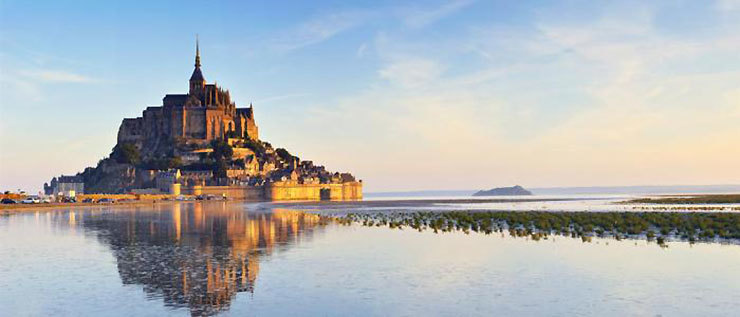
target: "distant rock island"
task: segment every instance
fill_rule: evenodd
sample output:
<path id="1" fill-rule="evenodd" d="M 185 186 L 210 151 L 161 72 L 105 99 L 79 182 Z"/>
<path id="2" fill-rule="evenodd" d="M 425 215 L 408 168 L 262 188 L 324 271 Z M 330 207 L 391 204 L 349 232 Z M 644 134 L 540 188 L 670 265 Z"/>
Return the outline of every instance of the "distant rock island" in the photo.
<path id="1" fill-rule="evenodd" d="M 495 188 L 488 190 L 482 190 L 477 192 L 472 195 L 474 196 L 515 196 L 532 195 L 532 192 L 529 191 L 518 185 L 511 187 L 503 187 Z"/>

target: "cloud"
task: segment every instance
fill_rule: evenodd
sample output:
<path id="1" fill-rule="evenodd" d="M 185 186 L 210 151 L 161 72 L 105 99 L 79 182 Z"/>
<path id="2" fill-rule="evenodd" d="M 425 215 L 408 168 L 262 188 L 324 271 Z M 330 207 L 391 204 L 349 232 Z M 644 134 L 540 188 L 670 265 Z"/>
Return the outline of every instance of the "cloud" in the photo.
<path id="1" fill-rule="evenodd" d="M 31 80 L 34 80 L 39 82 L 56 83 L 88 83 L 94 82 L 98 81 L 93 78 L 78 74 L 65 71 L 57 70 L 25 70 L 20 72 L 20 76 L 21 75 Z"/>
<path id="2" fill-rule="evenodd" d="M 368 46 L 367 43 L 362 43 L 358 48 L 356 52 L 356 56 L 359 58 L 360 58 L 364 57 Z"/>
<path id="3" fill-rule="evenodd" d="M 426 83 L 436 80 L 443 73 L 443 67 L 438 63 L 432 60 L 420 58 L 410 58 L 393 62 L 378 71 L 380 77 L 404 88 L 411 88 L 418 87 Z"/>
<path id="4" fill-rule="evenodd" d="M 323 42 L 342 33 L 367 23 L 373 19 L 384 17 L 399 9 L 389 8 L 381 8 L 369 10 L 353 10 L 336 12 L 320 15 L 278 35 L 271 42 L 272 47 L 280 51 L 291 51 Z M 446 3 L 439 7 L 431 9 L 419 9 L 405 12 L 400 15 L 404 24 L 413 28 L 420 28 L 433 23 L 473 4 L 474 0 L 454 0 Z M 365 49 L 360 47 L 357 55 L 361 57 Z"/>
<path id="5" fill-rule="evenodd" d="M 312 119 L 311 123 L 333 127 L 321 139 L 343 132 L 349 141 L 336 140 L 331 144 L 342 151 L 331 152 L 332 166 L 348 166 L 366 180 L 367 188 L 381 189 L 489 187 L 496 184 L 521 183 L 537 186 L 559 186 L 670 183 L 732 183 L 740 180 L 733 163 L 740 159 L 740 128 L 737 124 L 740 108 L 736 83 L 740 81 L 740 66 L 735 57 L 740 45 L 736 34 L 720 30 L 700 38 L 666 35 L 653 24 L 655 11 L 651 8 L 635 8 L 630 14 L 605 11 L 596 18 L 585 21 L 554 19 L 532 21 L 532 27 L 479 25 L 442 45 L 417 40 L 400 33 L 387 32 L 380 35 L 375 44 L 381 63 L 377 70 L 378 78 L 390 82 L 390 86 L 369 85 L 366 90 L 340 99 Z M 364 156 L 383 159 L 360 160 Z M 356 145 L 350 140 L 365 140 Z"/>
<path id="6" fill-rule="evenodd" d="M 413 28 L 422 28 L 457 12 L 469 6 L 475 2 L 471 0 L 455 0 L 446 3 L 439 7 L 425 10 L 418 10 L 407 13 L 404 19 L 405 24 Z"/>
<path id="7" fill-rule="evenodd" d="M 726 12 L 735 11 L 740 10 L 740 0 L 717 0 L 715 6 L 719 11 Z"/>
<path id="8" fill-rule="evenodd" d="M 44 100 L 44 93 L 43 84 L 69 84 L 92 83 L 99 82 L 99 80 L 94 78 L 74 73 L 58 70 L 52 70 L 36 69 L 34 70 L 22 70 L 18 71 L 8 70 L 0 77 L 0 90 L 10 92 L 9 95 L 20 100 L 38 102 Z"/>
<path id="9" fill-rule="evenodd" d="M 272 46 L 276 49 L 282 51 L 289 51 L 320 43 L 329 39 L 341 33 L 359 26 L 367 22 L 374 14 L 374 12 L 357 10 L 358 11 L 351 11 L 337 12 L 320 16 L 305 22 L 290 30 L 284 32 L 276 37 L 278 38 L 273 41 Z"/>

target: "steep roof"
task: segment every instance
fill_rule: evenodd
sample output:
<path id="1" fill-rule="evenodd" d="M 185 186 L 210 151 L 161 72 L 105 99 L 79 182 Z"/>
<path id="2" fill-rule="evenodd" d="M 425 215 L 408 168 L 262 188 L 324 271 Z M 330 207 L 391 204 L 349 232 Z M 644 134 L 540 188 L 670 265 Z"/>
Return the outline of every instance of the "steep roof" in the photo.
<path id="1" fill-rule="evenodd" d="M 253 116 L 253 109 L 250 104 L 250 107 L 246 108 L 236 108 L 237 115 L 238 114 L 243 115 L 248 118 L 252 118 Z"/>
<path id="2" fill-rule="evenodd" d="M 191 82 L 195 81 L 197 82 L 201 82 L 205 81 L 205 80 L 201 71 L 200 67 L 196 67 L 193 72 L 190 79 Z"/>
<path id="3" fill-rule="evenodd" d="M 163 99 L 163 104 L 167 106 L 171 106 L 180 105 L 184 104 L 187 99 L 188 95 L 186 94 L 167 94 Z"/>
<path id="4" fill-rule="evenodd" d="M 205 80 L 201 71 L 200 66 L 201 68 L 199 49 L 199 45 L 197 35 L 196 38 L 196 45 L 195 68 L 190 79 L 191 82 L 195 81 L 198 82 L 204 82 Z"/>

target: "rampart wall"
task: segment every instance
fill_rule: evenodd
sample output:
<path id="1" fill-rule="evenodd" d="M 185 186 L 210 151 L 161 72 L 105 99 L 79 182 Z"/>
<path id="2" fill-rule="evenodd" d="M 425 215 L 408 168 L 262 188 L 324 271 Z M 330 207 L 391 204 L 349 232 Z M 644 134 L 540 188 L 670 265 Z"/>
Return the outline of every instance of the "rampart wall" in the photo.
<path id="1" fill-rule="evenodd" d="M 293 182 L 276 182 L 261 186 L 201 186 L 183 187 L 181 193 L 187 195 L 212 195 L 217 197 L 221 197 L 225 196 L 230 199 L 261 201 L 259 200 L 274 201 L 307 200 L 358 200 L 362 199 L 362 182 L 350 182 L 339 184 L 300 184 Z"/>

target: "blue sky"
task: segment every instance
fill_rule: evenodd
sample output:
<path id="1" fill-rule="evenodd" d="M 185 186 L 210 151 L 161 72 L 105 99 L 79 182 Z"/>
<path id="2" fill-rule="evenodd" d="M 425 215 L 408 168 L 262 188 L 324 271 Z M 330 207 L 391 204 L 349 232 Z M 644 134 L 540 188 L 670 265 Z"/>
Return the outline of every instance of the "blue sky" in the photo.
<path id="1" fill-rule="evenodd" d="M 253 102 L 262 138 L 301 157 L 325 164 L 331 170 L 351 171 L 364 180 L 367 191 L 486 188 L 499 185 L 559 186 L 740 183 L 740 1 L 445 1 L 413 2 L 391 1 L 242 2 L 132 1 L 2 1 L 0 10 L 0 189 L 36 190 L 53 176 L 78 172 L 110 153 L 122 118 L 139 116 L 146 106 L 159 105 L 165 93 L 185 93 L 193 62 L 195 33 L 200 35 L 203 69 L 206 79 L 228 88 L 241 107 Z"/>

